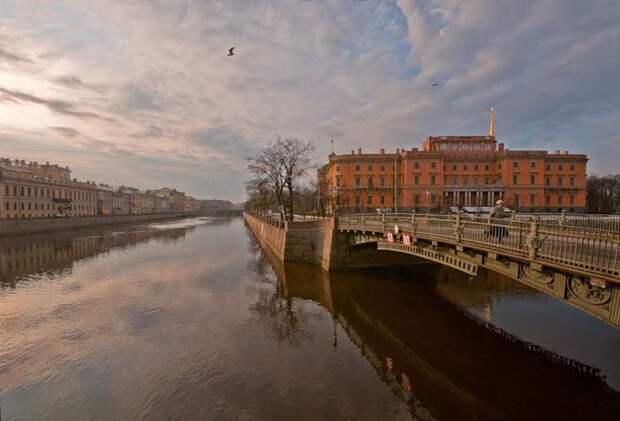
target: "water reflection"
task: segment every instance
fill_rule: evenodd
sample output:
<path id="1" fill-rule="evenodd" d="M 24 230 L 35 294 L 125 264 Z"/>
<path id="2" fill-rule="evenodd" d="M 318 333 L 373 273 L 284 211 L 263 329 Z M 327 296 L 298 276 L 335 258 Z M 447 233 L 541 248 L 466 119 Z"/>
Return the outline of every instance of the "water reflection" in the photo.
<path id="1" fill-rule="evenodd" d="M 2 268 L 0 295 L 0 403 L 3 421 L 29 419 L 63 420 L 74 419 L 403 419 L 531 418 L 535 419 L 612 418 L 618 411 L 617 396 L 595 377 L 583 376 L 490 332 L 447 301 L 452 299 L 482 315 L 487 310 L 492 321 L 515 320 L 514 300 L 532 303 L 540 296 L 515 284 L 489 277 L 472 280 L 429 266 L 406 272 L 383 271 L 329 274 L 312 267 L 279 264 L 260 248 L 239 219 L 144 225 L 138 227 L 79 231 L 0 240 Z M 618 366 L 612 354 L 601 358 Z"/>
<path id="2" fill-rule="evenodd" d="M 463 311 L 447 302 L 445 297 L 466 307 L 482 308 L 490 320 L 494 305 L 511 297 L 525 298 L 540 294 L 505 277 L 486 272 L 474 280 L 449 269 L 433 267 L 402 272 L 384 271 L 330 274 L 301 265 L 282 264 L 273 259 L 271 263 L 278 276 L 278 285 L 273 291 L 285 303 L 287 314 L 295 300 L 310 300 L 320 303 L 335 320 L 333 347 L 338 347 L 338 332 L 342 331 L 354 343 L 385 384 L 406 403 L 414 419 L 428 419 L 434 417 L 442 419 L 613 419 L 620 409 L 620 394 L 609 389 L 601 377 L 576 370 L 566 366 L 567 360 L 556 354 L 533 352 L 519 340 L 509 340 L 464 316 Z"/>

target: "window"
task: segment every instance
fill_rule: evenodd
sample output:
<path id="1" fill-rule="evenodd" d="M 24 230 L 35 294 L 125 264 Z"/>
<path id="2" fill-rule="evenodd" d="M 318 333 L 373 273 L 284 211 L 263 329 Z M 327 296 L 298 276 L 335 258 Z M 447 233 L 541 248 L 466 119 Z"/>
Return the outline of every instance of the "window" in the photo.
<path id="1" fill-rule="evenodd" d="M 361 165 L 357 164 L 355 166 L 355 171 L 360 171 L 360 166 Z"/>
<path id="2" fill-rule="evenodd" d="M 550 176 L 546 176 L 545 179 L 545 186 L 549 187 L 551 183 L 551 178 Z"/>
<path id="3" fill-rule="evenodd" d="M 535 206 L 536 202 L 536 196 L 535 194 L 531 194 L 530 197 L 530 204 L 533 206 Z"/>
<path id="4" fill-rule="evenodd" d="M 501 170 L 502 169 L 502 165 L 500 162 L 498 165 L 498 169 Z"/>
<path id="5" fill-rule="evenodd" d="M 10 210 L 10 206 L 9 202 L 6 202 L 6 210 L 9 211 Z"/>
<path id="6" fill-rule="evenodd" d="M 372 195 L 368 195 L 367 197 L 367 201 L 368 205 L 372 205 Z"/>
<path id="7" fill-rule="evenodd" d="M 386 177 L 382 176 L 380 178 L 380 185 L 381 187 L 385 186 L 385 178 Z"/>
<path id="8" fill-rule="evenodd" d="M 420 164 L 417 160 L 415 163 L 414 161 L 414 167 L 415 169 L 419 169 L 420 168 Z"/>
<path id="9" fill-rule="evenodd" d="M 414 178 L 414 185 L 418 185 L 419 183 L 419 175 L 415 175 Z"/>
<path id="10" fill-rule="evenodd" d="M 13 187 L 13 195 L 16 196 L 17 196 L 17 187 L 15 184 Z"/>
<path id="11" fill-rule="evenodd" d="M 437 184 L 436 183 L 436 177 L 435 175 L 431 175 L 431 180 L 430 184 L 433 185 Z"/>
<path id="12" fill-rule="evenodd" d="M 385 204 L 385 198 L 382 194 L 380 197 L 380 204 L 383 205 Z"/>
<path id="13" fill-rule="evenodd" d="M 549 171 L 551 170 L 551 165 L 550 164 L 546 164 L 546 170 Z"/>
<path id="14" fill-rule="evenodd" d="M 557 179 L 557 185 L 558 187 L 562 187 L 562 181 L 563 181 L 561 176 L 558 176 Z"/>
<path id="15" fill-rule="evenodd" d="M 23 198 L 25 190 L 23 186 L 21 188 L 21 195 Z"/>
<path id="16" fill-rule="evenodd" d="M 473 183 L 474 185 L 478 185 L 479 183 L 479 176 L 477 175 L 476 174 L 473 178 Z"/>
<path id="17" fill-rule="evenodd" d="M 28 210 L 32 210 L 32 203 L 28 203 Z"/>
<path id="18" fill-rule="evenodd" d="M 457 176 L 452 176 L 452 181 L 451 179 L 452 183 L 450 184 L 455 185 L 457 184 Z"/>
<path id="19" fill-rule="evenodd" d="M 337 165 L 336 167 L 336 171 L 340 172 L 338 171 L 342 170 L 340 169 L 340 165 Z"/>
<path id="20" fill-rule="evenodd" d="M 574 164 L 570 164 L 570 170 L 573 171 L 575 170 L 575 165 Z"/>
<path id="21" fill-rule="evenodd" d="M 484 178 L 484 184 L 488 185 L 490 181 L 490 177 L 487 175 L 485 175 Z"/>
<path id="22" fill-rule="evenodd" d="M 457 170 L 457 165 L 452 165 L 452 170 L 455 171 Z"/>
<path id="23" fill-rule="evenodd" d="M 484 168 L 487 172 L 488 171 L 490 167 L 489 166 L 488 164 L 485 164 Z"/>
<path id="24" fill-rule="evenodd" d="M 468 170 L 468 165 L 466 164 L 463 165 L 463 170 L 466 171 Z"/>
<path id="25" fill-rule="evenodd" d="M 530 183 L 531 185 L 535 185 L 536 183 L 536 179 L 535 175 L 532 174 L 530 177 Z"/>
<path id="26" fill-rule="evenodd" d="M 31 196 L 32 191 L 31 193 L 31 187 L 28 187 L 27 192 L 28 197 L 32 197 Z"/>
<path id="27" fill-rule="evenodd" d="M 337 176 L 336 177 L 336 186 L 339 187 L 341 186 L 341 176 L 339 175 Z"/>
<path id="28" fill-rule="evenodd" d="M 569 179 L 569 183 L 571 187 L 574 187 L 575 183 L 575 179 L 574 177 L 570 177 Z"/>
<path id="29" fill-rule="evenodd" d="M 10 189 L 9 185 L 6 185 L 5 191 L 6 191 L 5 193 L 8 197 L 10 194 Z"/>
<path id="30" fill-rule="evenodd" d="M 563 197 L 562 195 L 558 195 L 558 205 L 561 206 L 563 201 L 563 199 L 562 201 Z"/>
<path id="31" fill-rule="evenodd" d="M 415 194 L 414 197 L 414 202 L 416 205 L 419 204 L 420 199 L 420 195 L 419 194 Z"/>
<path id="32" fill-rule="evenodd" d="M 519 194 L 515 193 L 514 196 L 514 203 L 515 207 L 519 207 L 520 203 L 520 198 Z"/>
<path id="33" fill-rule="evenodd" d="M 357 176 L 355 178 L 355 183 L 356 187 L 359 187 L 360 185 L 360 178 L 361 177 Z"/>
<path id="34" fill-rule="evenodd" d="M 385 170 L 385 165 L 381 164 L 380 166 L 380 170 L 383 171 Z"/>
<path id="35" fill-rule="evenodd" d="M 463 176 L 463 185 L 467 185 L 469 180 L 467 175 Z"/>
<path id="36" fill-rule="evenodd" d="M 513 164 L 513 168 L 518 168 L 519 166 L 517 161 L 514 161 Z"/>
<path id="37" fill-rule="evenodd" d="M 570 195 L 569 197 L 569 201 L 570 205 L 574 205 L 574 201 L 575 197 L 574 195 Z"/>
<path id="38" fill-rule="evenodd" d="M 368 176 L 367 183 L 368 181 L 368 187 L 372 187 L 373 185 L 373 178 L 372 176 Z"/>
<path id="39" fill-rule="evenodd" d="M 537 162 L 533 161 L 531 163 L 531 168 L 534 169 L 536 168 L 536 163 Z"/>
<path id="40" fill-rule="evenodd" d="M 436 162 L 431 162 L 431 167 L 432 169 L 436 169 Z"/>
<path id="41" fill-rule="evenodd" d="M 477 164 L 475 165 L 474 166 L 474 170 L 477 170 L 475 171 L 479 170 L 479 165 Z"/>
<path id="42" fill-rule="evenodd" d="M 358 206 L 359 207 L 361 202 L 360 197 L 361 196 L 357 195 L 355 197 L 355 202 L 356 206 Z"/>
<path id="43" fill-rule="evenodd" d="M 513 174 L 513 184 L 516 185 L 518 184 L 518 174 Z"/>

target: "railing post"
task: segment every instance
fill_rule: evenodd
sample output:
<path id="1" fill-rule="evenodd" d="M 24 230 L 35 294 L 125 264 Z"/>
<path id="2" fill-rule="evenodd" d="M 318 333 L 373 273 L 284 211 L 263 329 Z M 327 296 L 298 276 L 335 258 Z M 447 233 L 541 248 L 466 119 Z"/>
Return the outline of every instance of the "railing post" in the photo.
<path id="1" fill-rule="evenodd" d="M 362 224 L 361 224 L 364 229 L 365 232 L 366 222 L 365 215 L 362 214 L 361 219 Z"/>
<path id="2" fill-rule="evenodd" d="M 415 217 L 415 213 L 412 213 L 411 220 L 411 228 L 412 236 L 415 236 L 416 230 L 417 226 L 416 228 L 417 222 Z"/>
<path id="3" fill-rule="evenodd" d="M 382 229 L 384 233 L 386 230 L 385 213 L 382 213 Z"/>
<path id="4" fill-rule="evenodd" d="M 542 244 L 542 240 L 539 236 L 538 216 L 535 216 L 532 220 L 530 227 L 530 232 L 526 242 L 528 247 L 529 258 L 533 260 L 536 259 L 537 253 L 540 248 L 541 248 Z"/>
<path id="5" fill-rule="evenodd" d="M 460 242 L 463 234 L 464 228 L 463 224 L 461 224 L 461 211 L 459 210 L 456 215 L 456 219 L 454 229 L 454 234 L 457 243 Z"/>
<path id="6" fill-rule="evenodd" d="M 558 221 L 558 224 L 560 228 L 560 232 L 564 231 L 564 228 L 567 221 L 567 217 L 566 216 L 564 208 L 561 212 L 561 215 Z"/>

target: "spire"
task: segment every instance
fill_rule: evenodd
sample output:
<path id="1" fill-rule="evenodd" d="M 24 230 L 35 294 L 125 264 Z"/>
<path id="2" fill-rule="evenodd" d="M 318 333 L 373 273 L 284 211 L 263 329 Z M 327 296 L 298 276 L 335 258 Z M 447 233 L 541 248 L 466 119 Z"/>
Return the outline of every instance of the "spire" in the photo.
<path id="1" fill-rule="evenodd" d="M 491 136 L 495 137 L 495 133 L 494 116 L 494 108 L 492 107 L 490 108 L 489 121 L 489 136 Z"/>

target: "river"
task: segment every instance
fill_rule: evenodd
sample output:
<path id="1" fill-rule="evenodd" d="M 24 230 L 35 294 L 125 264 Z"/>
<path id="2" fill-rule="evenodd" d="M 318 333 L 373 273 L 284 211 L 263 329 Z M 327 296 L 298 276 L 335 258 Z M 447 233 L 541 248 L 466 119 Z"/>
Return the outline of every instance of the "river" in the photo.
<path id="1" fill-rule="evenodd" d="M 202 219 L 45 234 L 0 239 L 0 412 L 2 421 L 15 420 L 207 419 L 211 420 L 340 419 L 616 419 L 620 406 L 620 332 L 588 315 L 506 278 L 483 271 L 475 280 L 452 270 L 430 265 L 409 269 L 327 273 L 313 267 L 275 262 L 258 246 L 242 219 Z"/>

